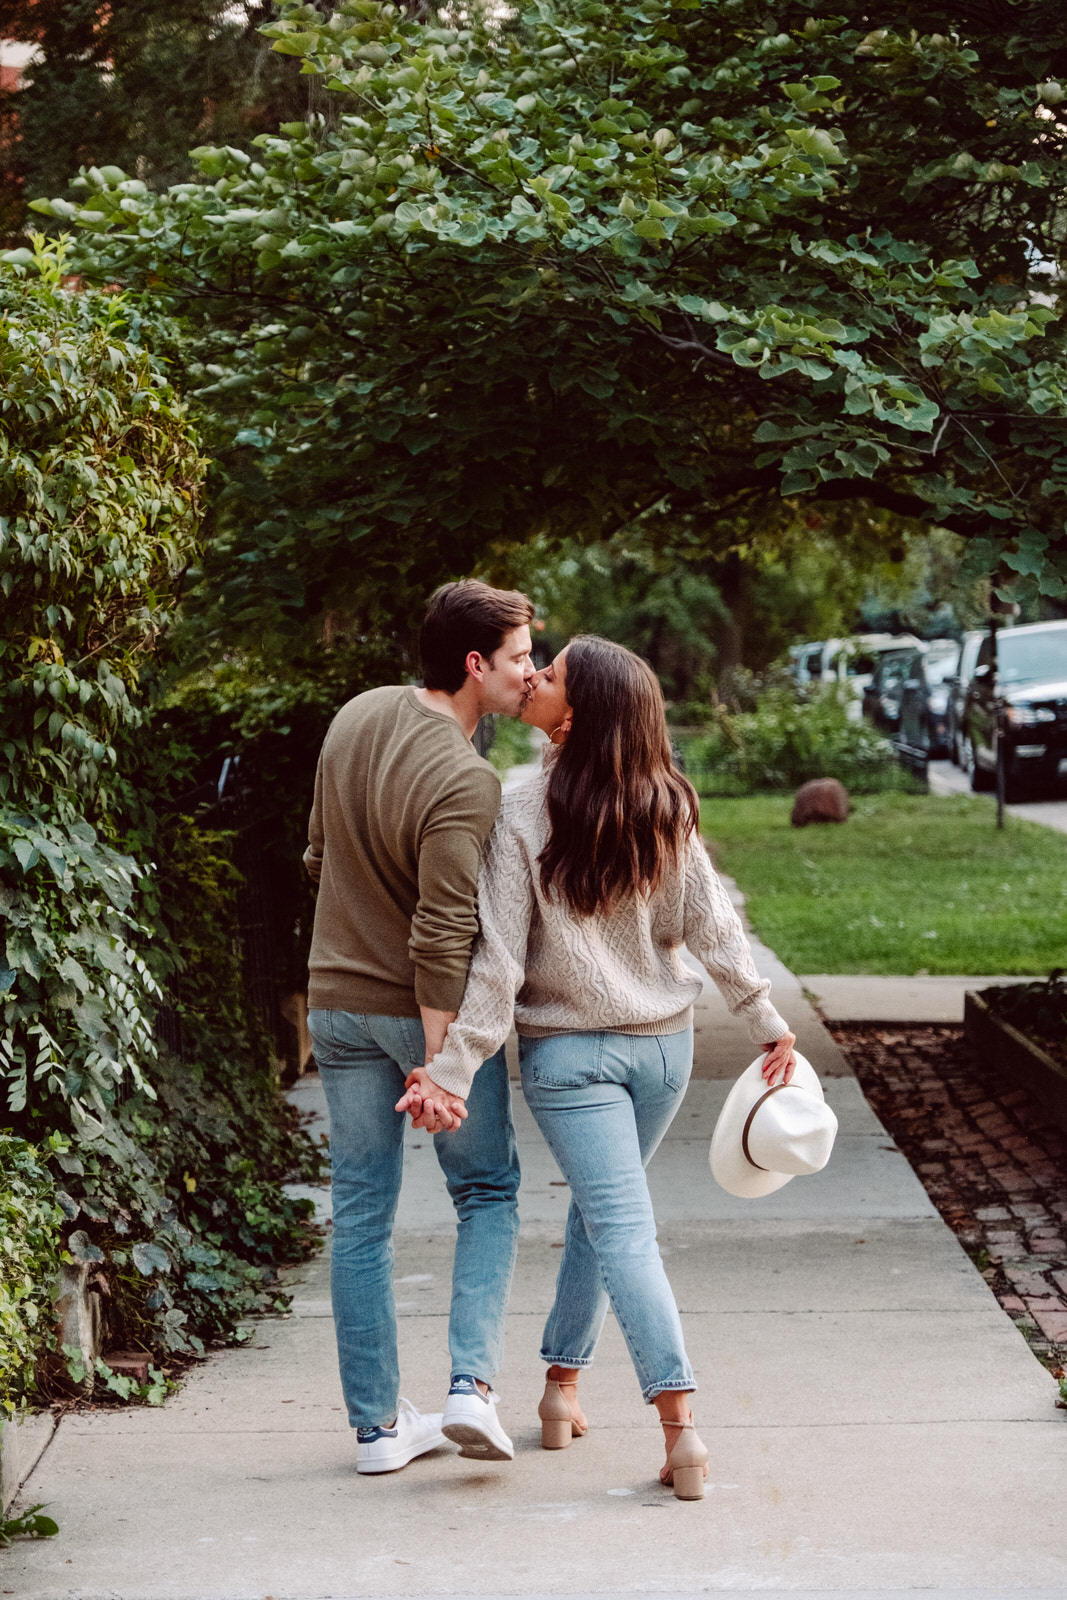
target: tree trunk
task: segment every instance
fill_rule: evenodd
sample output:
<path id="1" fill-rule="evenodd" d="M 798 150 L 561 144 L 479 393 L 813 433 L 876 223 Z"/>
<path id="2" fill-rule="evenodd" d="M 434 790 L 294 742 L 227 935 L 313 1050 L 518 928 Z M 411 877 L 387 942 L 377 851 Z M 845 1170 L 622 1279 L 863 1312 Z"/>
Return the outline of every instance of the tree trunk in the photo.
<path id="1" fill-rule="evenodd" d="M 720 677 L 743 664 L 751 589 L 751 570 L 738 551 L 729 551 L 719 568 L 717 577 L 723 601 L 730 617 L 722 626 L 718 641 L 719 655 L 718 669 Z"/>

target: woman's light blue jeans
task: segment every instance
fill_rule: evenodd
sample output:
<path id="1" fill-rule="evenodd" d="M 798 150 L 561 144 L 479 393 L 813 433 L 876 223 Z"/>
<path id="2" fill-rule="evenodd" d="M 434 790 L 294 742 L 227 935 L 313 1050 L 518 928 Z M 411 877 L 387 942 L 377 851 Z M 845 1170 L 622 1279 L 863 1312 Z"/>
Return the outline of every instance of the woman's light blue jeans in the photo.
<path id="1" fill-rule="evenodd" d="M 608 1032 L 574 1033 L 519 1039 L 522 1085 L 526 1100 L 573 1193 L 554 1303 L 545 1327 L 540 1357 L 548 1363 L 575 1369 L 590 1365 L 610 1302 L 624 1336 L 646 1401 L 665 1390 L 692 1390 L 696 1386 L 685 1349 L 679 1312 L 661 1260 L 645 1169 L 682 1102 L 693 1064 L 692 1027 L 670 1035 L 634 1036 Z"/>
<path id="2" fill-rule="evenodd" d="M 342 1387 L 351 1427 L 390 1426 L 397 1413 L 399 1382 L 396 1318 L 392 1279 L 394 1256 L 392 1234 L 402 1175 L 405 1116 L 394 1111 L 408 1071 L 424 1063 L 424 1037 L 420 1020 L 315 1009 L 309 1012 L 309 1026 L 329 1108 L 333 1214 L 331 1288 Z M 506 1308 L 514 1266 L 518 1228 L 517 1195 L 519 1176 L 504 1050 L 480 1066 L 467 1101 L 468 1117 L 457 1130 L 434 1135 L 434 1146 L 457 1216 L 449 1334 L 451 1372 L 490 1381 L 500 1366 Z"/>

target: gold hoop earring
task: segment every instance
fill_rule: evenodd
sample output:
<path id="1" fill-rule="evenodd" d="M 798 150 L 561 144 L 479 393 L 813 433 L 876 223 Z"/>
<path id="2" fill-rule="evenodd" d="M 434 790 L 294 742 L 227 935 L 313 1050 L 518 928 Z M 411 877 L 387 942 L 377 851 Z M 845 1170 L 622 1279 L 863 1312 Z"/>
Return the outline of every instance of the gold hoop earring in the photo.
<path id="1" fill-rule="evenodd" d="M 566 735 L 569 729 L 565 730 L 562 723 L 554 729 L 548 734 L 549 742 L 560 748 L 566 741 Z M 555 736 L 561 732 L 564 732 L 564 738 L 558 740 Z"/>

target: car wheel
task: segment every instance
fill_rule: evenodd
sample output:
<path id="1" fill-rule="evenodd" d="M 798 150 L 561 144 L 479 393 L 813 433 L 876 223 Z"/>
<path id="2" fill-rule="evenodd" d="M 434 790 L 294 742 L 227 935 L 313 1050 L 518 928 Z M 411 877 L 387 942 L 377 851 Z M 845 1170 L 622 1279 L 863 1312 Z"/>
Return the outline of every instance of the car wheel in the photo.
<path id="1" fill-rule="evenodd" d="M 965 746 L 965 769 L 969 778 L 971 790 L 975 793 L 992 791 L 996 785 L 996 773 L 986 772 L 978 763 L 973 740 L 967 739 Z"/>

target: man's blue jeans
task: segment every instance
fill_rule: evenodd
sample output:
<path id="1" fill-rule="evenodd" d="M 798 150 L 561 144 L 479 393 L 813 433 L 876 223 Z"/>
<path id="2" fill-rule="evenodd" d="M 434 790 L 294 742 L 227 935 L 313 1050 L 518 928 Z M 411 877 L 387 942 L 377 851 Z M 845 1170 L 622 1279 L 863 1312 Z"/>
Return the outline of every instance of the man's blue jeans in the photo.
<path id="1" fill-rule="evenodd" d="M 390 1425 L 397 1414 L 399 1379 L 393 1272 L 392 1230 L 401 1186 L 405 1116 L 393 1110 L 408 1072 L 424 1063 L 424 1035 L 418 1019 L 364 1015 L 317 1008 L 309 1013 L 309 1026 L 329 1108 L 333 1219 L 331 1287 L 342 1387 L 352 1427 Z M 452 1374 L 463 1373 L 489 1382 L 498 1370 L 518 1234 L 517 1194 L 519 1175 L 505 1056 L 502 1049 L 479 1068 L 467 1101 L 468 1117 L 457 1130 L 434 1135 L 434 1146 L 457 1216 L 449 1337 Z"/>
<path id="2" fill-rule="evenodd" d="M 632 1036 L 608 1032 L 574 1033 L 519 1040 L 523 1094 L 573 1193 L 554 1303 L 545 1327 L 541 1355 L 550 1364 L 578 1368 L 590 1365 L 610 1301 L 625 1339 L 646 1401 L 663 1391 L 695 1389 L 676 1303 L 661 1260 L 645 1169 L 682 1102 L 693 1066 L 692 1028 L 670 1035 Z"/>

